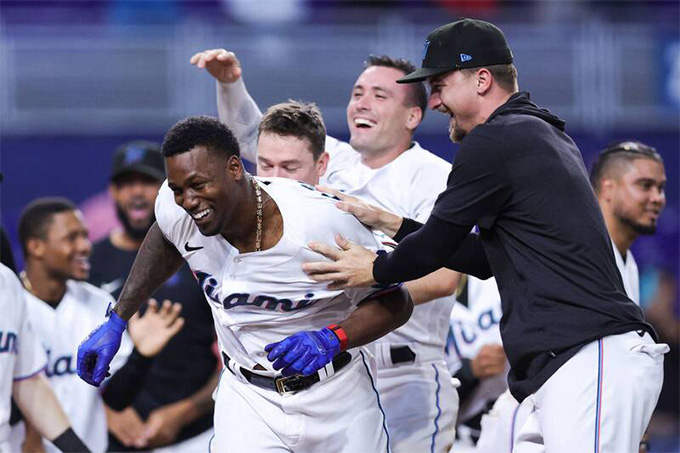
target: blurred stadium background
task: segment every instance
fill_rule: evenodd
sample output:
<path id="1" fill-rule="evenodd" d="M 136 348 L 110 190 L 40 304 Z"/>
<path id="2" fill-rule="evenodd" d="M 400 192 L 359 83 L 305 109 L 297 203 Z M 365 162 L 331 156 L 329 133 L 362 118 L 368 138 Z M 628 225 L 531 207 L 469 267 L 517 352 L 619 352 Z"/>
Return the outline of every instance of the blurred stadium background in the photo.
<path id="1" fill-rule="evenodd" d="M 362 0 L 62 1 L 1 1 L 0 6 L 0 169 L 5 177 L 0 187 L 2 224 L 10 233 L 17 256 L 16 222 L 23 206 L 38 196 L 61 195 L 78 202 L 86 213 L 95 240 L 105 234 L 116 221 L 106 193 L 112 153 L 119 144 L 139 138 L 161 141 L 165 131 L 177 120 L 191 114 L 216 114 L 214 80 L 188 64 L 191 54 L 204 49 L 222 47 L 235 51 L 242 63 L 248 88 L 262 107 L 291 98 L 316 102 L 322 108 L 330 135 L 346 139 L 345 107 L 353 83 L 369 53 L 405 56 L 419 65 L 423 39 L 430 30 L 462 16 L 491 20 L 503 29 L 514 51 L 521 89 L 530 91 L 535 101 L 567 120 L 567 130 L 580 147 L 589 166 L 597 152 L 613 140 L 637 139 L 656 147 L 666 160 L 668 204 L 655 236 L 639 238 L 633 249 L 641 270 L 642 305 L 669 322 L 659 327 L 674 345 L 675 359 L 669 360 L 668 377 L 674 380 L 662 396 L 658 409 L 671 415 L 659 423 L 655 451 L 678 450 L 678 364 L 679 275 L 680 75 L 679 1 L 634 1 Z M 457 148 L 448 141 L 445 117 L 430 111 L 416 136 L 423 145 L 450 161 Z"/>

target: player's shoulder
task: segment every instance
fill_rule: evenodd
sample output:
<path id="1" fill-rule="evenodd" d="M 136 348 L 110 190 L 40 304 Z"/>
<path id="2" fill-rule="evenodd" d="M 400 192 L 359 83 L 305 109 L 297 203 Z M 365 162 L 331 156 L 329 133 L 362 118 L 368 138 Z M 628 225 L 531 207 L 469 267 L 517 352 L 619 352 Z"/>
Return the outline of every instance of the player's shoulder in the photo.
<path id="1" fill-rule="evenodd" d="M 110 293 L 87 282 L 83 281 L 67 280 L 67 287 L 68 291 L 74 300 L 87 305 L 105 309 L 110 302 L 113 302 L 113 298 Z"/>
<path id="2" fill-rule="evenodd" d="M 0 306 L 2 308 L 1 312 L 5 315 L 9 312 L 14 311 L 21 311 L 25 308 L 23 293 L 23 287 L 19 279 L 13 271 L 3 264 L 0 264 Z"/>
<path id="3" fill-rule="evenodd" d="M 408 150 L 401 154 L 399 158 L 394 161 L 396 171 L 405 175 L 411 175 L 412 179 L 427 179 L 436 178 L 446 180 L 451 169 L 451 164 L 433 153 L 423 148 L 416 141 Z"/>

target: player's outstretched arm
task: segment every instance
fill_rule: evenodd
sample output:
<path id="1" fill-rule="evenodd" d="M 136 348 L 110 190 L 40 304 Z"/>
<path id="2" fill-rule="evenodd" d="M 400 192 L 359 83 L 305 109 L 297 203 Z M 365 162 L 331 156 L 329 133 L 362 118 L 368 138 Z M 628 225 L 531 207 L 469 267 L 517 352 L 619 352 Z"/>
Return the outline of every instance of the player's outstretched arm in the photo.
<path id="1" fill-rule="evenodd" d="M 114 310 L 109 312 L 107 321 L 96 328 L 81 344 L 78 349 L 77 364 L 78 375 L 85 381 L 90 384 L 98 387 L 107 375 L 110 363 L 120 346 L 121 338 L 129 320 L 137 311 L 143 302 L 149 299 L 152 293 L 164 282 L 178 270 L 182 263 L 182 257 L 172 244 L 165 239 L 158 225 L 154 223 L 147 234 L 141 246 Z"/>
<path id="2" fill-rule="evenodd" d="M 26 379 L 14 381 L 12 391 L 12 395 L 17 405 L 30 424 L 36 429 L 41 436 L 52 441 L 61 451 L 89 451 L 78 436 L 71 430 L 70 423 L 57 398 L 44 375 L 40 373 Z"/>
<path id="3" fill-rule="evenodd" d="M 279 342 L 266 345 L 265 350 L 274 368 L 282 371 L 283 376 L 290 376 L 296 374 L 310 375 L 331 362 L 336 355 L 345 350 L 367 344 L 383 336 L 402 325 L 410 318 L 413 308 L 413 303 L 408 291 L 404 287 L 400 286 L 387 292 L 362 302 L 348 318 L 336 325 L 331 325 L 317 331 L 303 331 L 290 336 Z"/>
<path id="4" fill-rule="evenodd" d="M 252 163 L 256 163 L 257 157 L 257 144 L 258 128 L 262 114 L 258 106 L 248 92 L 242 77 L 242 67 L 235 54 L 225 49 L 210 49 L 194 54 L 189 62 L 200 69 L 204 69 L 217 80 L 217 101 L 218 115 L 221 122 L 228 125 L 233 132 L 240 146 L 241 156 Z"/>

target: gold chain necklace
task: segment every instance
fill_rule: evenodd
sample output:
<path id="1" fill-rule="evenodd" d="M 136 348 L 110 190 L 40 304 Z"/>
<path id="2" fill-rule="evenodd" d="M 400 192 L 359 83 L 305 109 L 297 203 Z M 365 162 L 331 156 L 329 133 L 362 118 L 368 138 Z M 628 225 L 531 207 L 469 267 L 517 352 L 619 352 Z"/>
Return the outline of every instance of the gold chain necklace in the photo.
<path id="1" fill-rule="evenodd" d="M 251 178 L 252 183 L 255 191 L 257 204 L 256 216 L 257 220 L 256 239 L 256 248 L 255 246 L 257 252 L 261 251 L 262 235 L 263 213 L 263 203 L 261 190 L 259 185 L 254 178 Z"/>
<path id="2" fill-rule="evenodd" d="M 32 294 L 34 294 L 31 282 L 30 282 L 25 271 L 21 271 L 19 275 L 25 289 Z"/>

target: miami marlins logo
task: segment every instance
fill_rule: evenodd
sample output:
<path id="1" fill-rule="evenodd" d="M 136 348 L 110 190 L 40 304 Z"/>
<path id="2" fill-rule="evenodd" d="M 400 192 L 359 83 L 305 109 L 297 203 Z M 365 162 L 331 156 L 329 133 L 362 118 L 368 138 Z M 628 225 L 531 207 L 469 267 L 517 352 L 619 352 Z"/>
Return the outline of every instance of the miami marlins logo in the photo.
<path id="1" fill-rule="evenodd" d="M 424 43 L 422 54 L 422 60 L 425 60 L 430 43 L 429 39 L 428 41 L 427 39 Z"/>
<path id="2" fill-rule="evenodd" d="M 218 287 L 218 281 L 212 275 L 196 270 L 195 275 L 198 281 L 208 298 L 228 310 L 240 306 L 254 306 L 269 310 L 284 312 L 289 312 L 299 310 L 310 306 L 316 302 L 313 293 L 305 294 L 304 298 L 300 300 L 281 299 L 267 295 L 258 295 L 246 293 L 232 293 L 220 300 L 217 289 Z"/>

